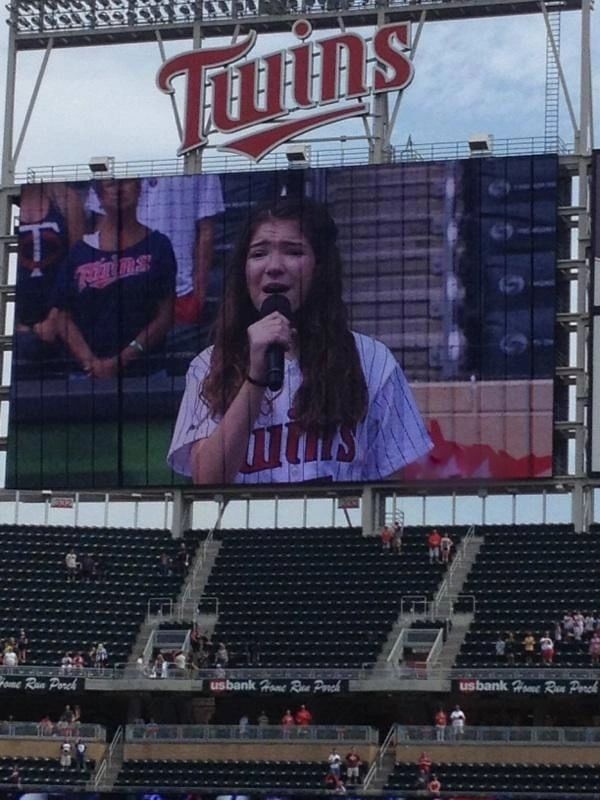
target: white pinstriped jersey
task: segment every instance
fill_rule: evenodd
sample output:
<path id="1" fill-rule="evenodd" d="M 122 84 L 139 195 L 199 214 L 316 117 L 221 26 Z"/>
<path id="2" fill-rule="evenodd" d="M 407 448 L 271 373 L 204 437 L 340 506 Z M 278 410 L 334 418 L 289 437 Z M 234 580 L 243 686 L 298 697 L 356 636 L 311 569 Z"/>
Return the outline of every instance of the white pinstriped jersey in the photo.
<path id="1" fill-rule="evenodd" d="M 235 483 L 246 484 L 332 480 L 338 482 L 374 481 L 387 478 L 398 470 L 425 455 L 431 449 L 432 444 L 403 372 L 390 350 L 381 342 L 361 334 L 353 333 L 368 387 L 369 406 L 366 418 L 354 428 L 342 426 L 331 436 L 320 436 L 303 431 L 290 415 L 294 397 L 302 381 L 302 373 L 296 359 L 285 359 L 285 377 L 282 391 L 274 394 L 267 390 L 249 440 L 246 461 L 235 478 Z M 209 436 L 219 424 L 219 418 L 213 418 L 200 396 L 203 380 L 209 368 L 212 348 L 207 348 L 191 362 L 187 375 L 185 388 L 167 460 L 175 472 L 191 476 L 191 449 L 194 442 Z"/>

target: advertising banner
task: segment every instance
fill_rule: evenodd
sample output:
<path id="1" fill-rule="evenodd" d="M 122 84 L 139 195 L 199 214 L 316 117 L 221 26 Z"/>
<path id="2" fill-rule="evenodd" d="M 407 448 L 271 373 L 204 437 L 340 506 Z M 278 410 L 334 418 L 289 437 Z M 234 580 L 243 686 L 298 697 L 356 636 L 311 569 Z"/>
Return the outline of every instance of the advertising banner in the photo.
<path id="1" fill-rule="evenodd" d="M 4 675 L 0 675 L 0 691 L 19 691 L 31 693 L 52 693 L 61 692 L 76 693 L 84 690 L 85 681 L 83 678 L 69 677 L 31 676 L 19 674 L 8 674 Z"/>
<path id="2" fill-rule="evenodd" d="M 512 694 L 542 696 L 556 695 L 560 696 L 599 695 L 600 680 L 587 679 L 499 679 L 485 680 L 469 678 L 453 681 L 453 690 L 465 694 Z"/>
<path id="3" fill-rule="evenodd" d="M 557 188 L 557 157 L 536 156 L 294 170 L 25 185 L 20 197 L 14 343 L 10 402 L 7 483 L 11 488 L 71 489 L 194 485 L 409 482 L 544 478 L 552 476 L 552 447 Z"/>
<path id="4" fill-rule="evenodd" d="M 246 693 L 269 695 L 308 694 L 313 695 L 336 695 L 347 693 L 349 685 L 348 680 L 296 679 L 238 679 L 216 678 L 205 681 L 206 688 L 215 695 Z"/>

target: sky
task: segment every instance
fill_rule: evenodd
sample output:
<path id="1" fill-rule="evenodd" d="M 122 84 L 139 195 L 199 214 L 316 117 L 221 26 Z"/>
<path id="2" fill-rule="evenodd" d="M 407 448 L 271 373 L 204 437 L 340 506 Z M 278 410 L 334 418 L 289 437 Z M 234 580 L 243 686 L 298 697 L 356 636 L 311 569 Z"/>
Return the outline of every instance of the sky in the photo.
<path id="1" fill-rule="evenodd" d="M 404 95 L 393 142 L 403 147 L 410 135 L 414 143 L 466 141 L 471 134 L 486 132 L 499 139 L 544 135 L 545 27 L 541 14 L 492 19 L 426 23 L 414 57 L 415 77 Z M 140 44 L 57 50 L 52 53 L 17 168 L 18 174 L 40 165 L 87 164 L 90 156 L 111 155 L 118 161 L 176 158 L 178 139 L 168 97 L 156 88 L 154 79 L 161 60 L 157 44 Z M 577 109 L 580 38 L 580 15 L 576 12 L 562 13 L 561 59 L 574 104 Z M 22 120 L 42 55 L 38 52 L 19 54 L 16 121 Z M 259 37 L 256 52 L 270 52 L 290 42 L 287 36 Z M 574 139 L 565 104 L 561 101 L 560 134 L 567 143 Z M 165 43 L 168 56 L 190 49 L 188 41 Z M 593 18 L 592 53 L 600 37 L 600 19 L 597 11 Z M 361 122 L 346 123 L 342 131 L 349 135 L 362 133 Z M 6 35 L 0 44 L 1 74 L 5 73 Z M 330 126 L 322 129 L 323 136 L 338 136 L 340 127 Z M 600 62 L 597 58 L 593 68 L 595 85 L 599 83 Z"/>
<path id="2" fill-rule="evenodd" d="M 392 142 L 402 148 L 410 137 L 415 145 L 439 142 L 465 142 L 473 133 L 490 133 L 497 139 L 542 136 L 544 132 L 544 99 L 546 44 L 544 20 L 540 14 L 492 19 L 426 23 L 414 58 L 415 76 L 404 96 Z M 59 49 L 52 54 L 17 167 L 17 174 L 46 165 L 87 164 L 91 156 L 112 156 L 118 161 L 176 159 L 178 140 L 168 98 L 154 86 L 161 58 L 156 44 Z M 562 13 L 561 59 L 574 104 L 577 109 L 580 41 L 580 15 L 576 12 Z M 43 53 L 36 52 L 19 54 L 16 113 L 16 140 Z M 110 513 L 116 515 L 114 524 L 145 524 L 145 516 L 156 522 L 156 510 L 113 504 Z M 438 525 L 451 515 L 450 499 L 430 498 L 425 521 Z M 520 497 L 516 516 L 524 522 L 541 514 L 541 500 Z M 289 43 L 289 36 L 260 37 L 255 54 L 271 52 Z M 358 122 L 322 128 L 323 136 L 361 134 L 363 126 Z M 482 503 L 475 497 L 458 514 L 458 521 L 481 521 Z M 560 136 L 569 144 L 574 139 L 564 101 L 561 97 Z M 253 504 L 254 521 L 268 524 L 273 518 L 273 505 Z M 505 517 L 507 505 L 488 498 L 487 522 Z M 406 505 L 407 522 L 424 522 L 421 499 Z M 80 524 L 102 524 L 102 505 L 81 513 Z M 554 520 L 566 519 L 566 507 L 560 496 L 550 501 L 549 513 Z M 246 506 L 242 501 L 228 519 L 229 525 L 246 523 Z M 592 14 L 592 55 L 600 40 L 600 14 Z M 7 40 L 7 30 L 0 43 L 0 75 L 4 87 Z M 168 57 L 190 48 L 188 41 L 165 43 Z M 315 519 L 331 521 L 330 500 L 317 507 Z M 65 511 L 50 509 L 49 520 L 67 523 Z M 600 86 L 600 58 L 593 62 L 593 86 Z M 302 519 L 302 503 L 287 507 L 293 518 Z M 34 506 L 21 509 L 19 522 L 27 522 Z M 334 512 L 337 524 L 346 524 L 341 511 Z M 5 507 L 7 518 L 14 517 L 14 508 Z M 43 511 L 39 504 L 35 512 L 36 519 Z"/>

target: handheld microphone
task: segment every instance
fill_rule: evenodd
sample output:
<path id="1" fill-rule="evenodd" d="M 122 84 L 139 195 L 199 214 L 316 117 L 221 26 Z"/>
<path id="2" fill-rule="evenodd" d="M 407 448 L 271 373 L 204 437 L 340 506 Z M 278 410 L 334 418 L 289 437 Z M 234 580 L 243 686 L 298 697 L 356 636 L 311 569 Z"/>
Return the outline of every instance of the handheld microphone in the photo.
<path id="1" fill-rule="evenodd" d="M 266 378 L 267 387 L 272 391 L 278 391 L 282 388 L 284 376 L 284 349 L 282 345 L 275 343 L 267 347 L 266 356 L 266 365 L 267 369 Z M 292 313 L 290 302 L 285 295 L 278 293 L 273 293 L 268 296 L 261 305 L 260 312 L 260 317 L 263 318 L 276 311 L 280 313 L 288 319 L 291 319 Z"/>

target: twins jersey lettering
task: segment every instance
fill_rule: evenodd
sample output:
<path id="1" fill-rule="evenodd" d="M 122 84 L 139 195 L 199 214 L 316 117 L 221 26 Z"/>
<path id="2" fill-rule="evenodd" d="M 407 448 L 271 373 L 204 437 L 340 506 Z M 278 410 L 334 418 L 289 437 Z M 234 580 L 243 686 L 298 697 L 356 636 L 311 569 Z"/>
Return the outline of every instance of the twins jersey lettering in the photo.
<path id="1" fill-rule="evenodd" d="M 365 419 L 355 426 L 340 426 L 336 432 L 326 436 L 305 432 L 294 419 L 293 404 L 295 395 L 302 382 L 302 374 L 297 360 L 286 359 L 284 385 L 279 393 L 266 392 L 248 444 L 246 460 L 235 479 L 235 483 L 246 484 L 332 480 L 337 482 L 378 480 L 387 478 L 400 469 L 425 455 L 431 449 L 432 444 L 402 370 L 389 349 L 381 342 L 354 332 L 355 341 L 368 387 L 369 406 Z M 204 378 L 209 370 L 212 348 L 208 348 L 193 360 L 187 373 L 186 386 L 167 459 L 172 469 L 184 475 L 191 476 L 191 449 L 194 442 L 209 436 L 219 424 L 219 418 L 213 418 L 200 395 Z"/>

